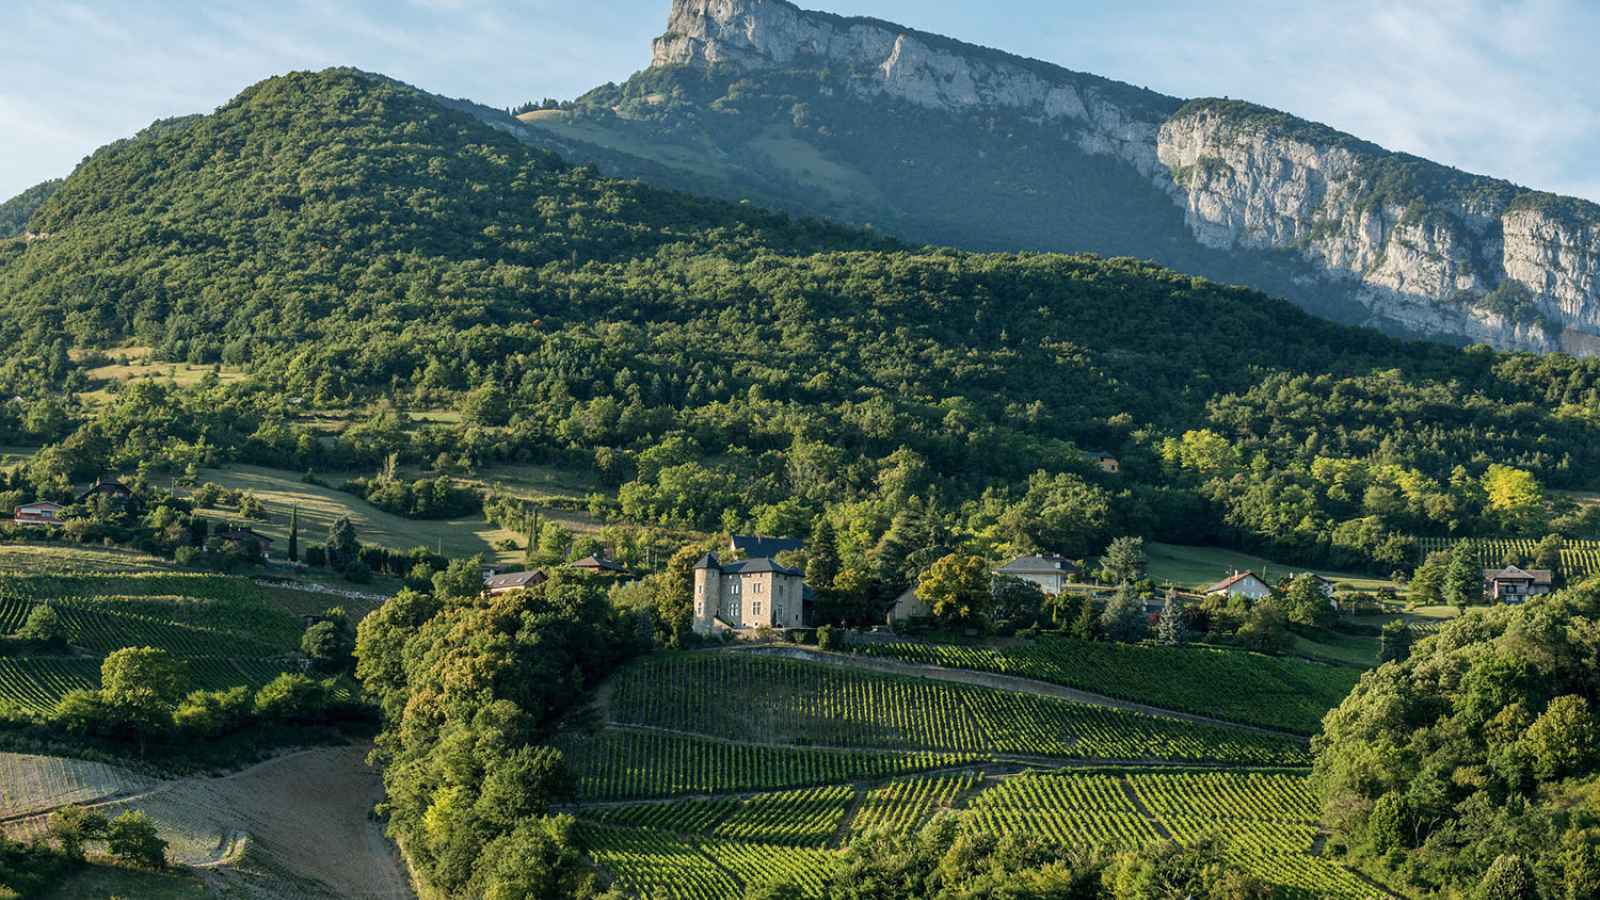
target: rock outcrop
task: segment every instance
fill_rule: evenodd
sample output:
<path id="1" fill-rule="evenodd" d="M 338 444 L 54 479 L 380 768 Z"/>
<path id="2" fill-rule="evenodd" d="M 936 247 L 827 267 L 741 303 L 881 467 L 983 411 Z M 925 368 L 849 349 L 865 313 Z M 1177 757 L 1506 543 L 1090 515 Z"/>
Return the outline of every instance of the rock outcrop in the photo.
<path id="1" fill-rule="evenodd" d="M 1182 207 L 1190 232 L 1199 244 L 1239 254 L 1292 253 L 1309 263 L 1321 289 L 1338 289 L 1367 310 L 1369 325 L 1460 342 L 1486 342 L 1503 349 L 1600 351 L 1600 205 L 1540 194 L 1400 154 L 1288 115 L 1235 101 L 1201 100 L 1187 103 L 1132 86 L 881 22 L 805 11 L 782 0 L 674 0 L 667 33 L 654 42 L 654 65 L 827 70 L 837 88 L 952 112 L 984 107 L 1050 127 L 1085 152 L 1115 156 L 1157 185 Z"/>

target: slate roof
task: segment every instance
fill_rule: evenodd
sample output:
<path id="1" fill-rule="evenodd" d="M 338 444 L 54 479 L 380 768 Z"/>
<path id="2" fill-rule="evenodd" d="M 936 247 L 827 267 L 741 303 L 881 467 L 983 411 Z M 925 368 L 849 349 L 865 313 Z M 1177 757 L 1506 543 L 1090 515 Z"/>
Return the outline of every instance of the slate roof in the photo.
<path id="1" fill-rule="evenodd" d="M 614 561 L 592 555 L 582 559 L 566 563 L 567 567 L 580 568 L 597 568 L 604 571 L 625 574 L 630 574 L 629 570 L 624 566 Z"/>
<path id="2" fill-rule="evenodd" d="M 739 573 L 748 574 L 772 572 L 787 575 L 804 576 L 800 570 L 784 566 L 769 558 L 764 557 L 738 561 L 720 565 L 721 570 L 726 573 Z"/>
<path id="3" fill-rule="evenodd" d="M 1103 451 L 1086 452 L 1084 455 L 1089 458 L 1099 460 L 1109 459 L 1113 460 L 1116 458 L 1113 454 Z"/>
<path id="4" fill-rule="evenodd" d="M 1489 582 L 1502 581 L 1530 581 L 1534 584 L 1549 585 L 1552 581 L 1552 570 L 1530 569 L 1525 569 L 1512 565 L 1499 570 L 1493 569 L 1483 569 L 1484 580 Z"/>
<path id="5" fill-rule="evenodd" d="M 485 584 L 487 589 L 518 587 L 525 587 L 542 582 L 547 577 L 542 570 L 500 574 L 491 576 L 485 579 Z"/>
<path id="6" fill-rule="evenodd" d="M 224 540 L 235 541 L 245 539 L 252 539 L 269 543 L 274 542 L 274 539 L 258 533 L 246 528 L 247 529 L 239 529 L 217 534 L 214 536 Z"/>
<path id="7" fill-rule="evenodd" d="M 803 548 L 803 542 L 799 540 L 753 536 L 735 535 L 730 538 L 730 545 L 732 549 L 744 552 L 748 558 L 770 558 L 787 551 L 796 551 Z"/>
<path id="8" fill-rule="evenodd" d="M 1018 557 L 1000 567 L 997 571 L 1002 574 L 1014 575 L 1035 574 L 1068 574 L 1077 572 L 1078 568 L 1069 560 L 1060 556 L 1036 554 L 1036 555 Z"/>

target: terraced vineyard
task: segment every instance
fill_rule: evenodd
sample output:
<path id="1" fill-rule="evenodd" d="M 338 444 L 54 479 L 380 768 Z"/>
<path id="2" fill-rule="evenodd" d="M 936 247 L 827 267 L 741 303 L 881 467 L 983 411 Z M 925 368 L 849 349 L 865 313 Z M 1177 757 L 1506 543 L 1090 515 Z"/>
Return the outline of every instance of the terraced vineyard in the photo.
<path id="1" fill-rule="evenodd" d="M 731 740 L 786 745 L 803 744 L 902 751 L 935 751 L 1122 760 L 1216 761 L 1258 765 L 1298 765 L 1310 762 L 1304 744 L 1288 738 L 1209 725 L 1200 725 L 1033 695 L 786 660 L 725 653 L 664 654 L 631 668 L 616 680 L 611 696 L 610 717 L 618 723 L 689 732 Z"/>
<path id="2" fill-rule="evenodd" d="M 1239 651 L 1195 647 L 1179 648 L 1082 641 L 1069 638 L 1041 637 L 1035 643 L 998 647 L 912 643 L 863 644 L 853 648 L 858 653 L 946 667 L 999 673 L 1034 679 L 1159 707 L 1308 736 L 1317 733 L 1323 716 L 1353 690 L 1359 671 Z"/>
<path id="3" fill-rule="evenodd" d="M 944 753 L 894 753 L 743 744 L 653 731 L 608 729 L 595 734 L 570 733 L 562 735 L 555 742 L 578 777 L 579 795 L 589 801 L 612 801 L 671 796 L 681 794 L 749 792 L 831 784 L 967 765 L 984 758 L 976 754 Z"/>
<path id="4" fill-rule="evenodd" d="M 66 758 L 7 753 L 0 753 L 0 819 L 10 819 L 51 810 L 70 803 L 86 804 L 117 794 L 134 792 L 148 788 L 153 781 L 128 770 L 100 763 Z"/>
<path id="5" fill-rule="evenodd" d="M 951 807 L 961 828 L 974 831 L 1036 834 L 1072 844 L 1102 847 L 1139 846 L 1170 838 L 1182 843 L 1219 839 L 1239 867 L 1281 888 L 1292 900 L 1372 900 L 1382 896 L 1343 868 L 1311 854 L 1318 831 L 1315 805 L 1303 773 L 1132 770 L 1126 773 L 1025 772 L 993 779 L 997 783 L 957 804 L 979 780 L 976 772 L 897 779 L 867 790 L 853 820 L 842 831 L 845 843 L 875 828 L 913 829 L 937 808 Z M 752 797 L 706 836 L 703 817 L 685 804 L 656 804 L 663 822 L 698 823 L 699 828 L 584 826 L 579 833 L 592 858 L 629 890 L 644 896 L 736 900 L 747 887 L 787 879 L 819 899 L 836 858 L 822 840 L 800 846 L 747 832 L 738 840 L 728 839 L 746 821 L 797 821 L 826 809 L 829 821 L 846 811 L 857 789 L 843 786 L 829 789 Z M 825 822 L 819 814 L 808 831 L 823 835 Z M 585 816 L 611 816 L 612 808 Z M 790 834 L 780 827 L 766 836 Z"/>
<path id="6" fill-rule="evenodd" d="M 1468 538 L 1464 539 L 1440 538 L 1419 538 L 1418 543 L 1423 555 L 1435 552 L 1449 552 L 1459 542 L 1466 542 L 1474 551 L 1479 565 L 1486 568 L 1500 566 L 1510 559 L 1520 559 L 1523 567 L 1532 567 L 1539 541 L 1531 538 Z M 1556 569 L 1558 575 L 1570 583 L 1576 583 L 1600 572 L 1600 540 L 1579 540 L 1569 539 L 1564 541 Z"/>
<path id="7" fill-rule="evenodd" d="M 1148 716 L 1021 693 L 747 654 L 713 652 L 655 654 L 621 672 L 609 691 L 608 725 L 589 733 L 564 733 L 557 741 L 576 770 L 585 804 L 577 809 L 580 839 L 591 859 L 625 890 L 645 899 L 738 900 L 751 887 L 787 880 L 808 897 L 823 899 L 840 849 L 870 833 L 915 831 L 942 814 L 962 829 L 998 834 L 1023 833 L 1104 848 L 1218 840 L 1236 865 L 1276 885 L 1290 900 L 1374 900 L 1382 895 L 1336 864 L 1316 856 L 1319 810 L 1302 770 L 1271 767 L 1287 759 L 1306 762 L 1303 743 L 1274 735 Z M 1233 769 L 1149 768 L 1040 770 L 1040 756 L 1067 758 L 1076 755 L 1128 759 L 1232 759 Z"/>
<path id="8" fill-rule="evenodd" d="M 936 811 L 953 807 L 958 799 L 973 788 L 979 779 L 976 773 L 968 772 L 954 775 L 926 776 L 896 780 L 868 792 L 851 825 L 853 833 L 858 834 L 874 828 L 896 832 L 905 832 L 915 829 Z"/>
<path id="9" fill-rule="evenodd" d="M 0 573 L 0 632 L 16 631 L 36 605 L 48 602 L 59 614 L 74 655 L 70 658 L 42 657 L 0 658 L 0 715 L 25 718 L 48 715 L 68 690 L 98 688 L 100 658 L 126 646 L 161 648 L 188 662 L 194 687 L 213 690 L 239 685 L 258 688 L 287 669 L 285 658 L 297 650 L 302 630 L 297 620 L 263 590 L 245 578 L 182 572 L 67 573 L 60 575 Z"/>

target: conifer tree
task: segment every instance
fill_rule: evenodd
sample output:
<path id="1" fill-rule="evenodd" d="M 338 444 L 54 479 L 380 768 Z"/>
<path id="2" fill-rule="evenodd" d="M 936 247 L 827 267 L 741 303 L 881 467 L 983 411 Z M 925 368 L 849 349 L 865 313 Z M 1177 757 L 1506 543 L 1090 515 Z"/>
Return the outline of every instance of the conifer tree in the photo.
<path id="1" fill-rule="evenodd" d="M 1077 616 L 1072 627 L 1072 634 L 1080 640 L 1091 641 L 1098 639 L 1100 634 L 1099 619 L 1095 612 L 1094 605 L 1090 598 L 1084 597 Z"/>
<path id="2" fill-rule="evenodd" d="M 1168 592 L 1166 605 L 1158 621 L 1157 636 L 1162 644 L 1168 646 L 1181 646 L 1187 642 L 1187 624 L 1183 615 L 1186 608 L 1186 603 L 1182 596 L 1175 588 Z"/>
<path id="3" fill-rule="evenodd" d="M 830 590 L 834 585 L 840 565 L 836 543 L 836 534 L 832 522 L 825 516 L 821 516 L 815 529 L 808 549 L 809 555 L 806 571 L 806 581 L 814 590 Z"/>
<path id="4" fill-rule="evenodd" d="M 292 507 L 288 539 L 288 559 L 292 562 L 299 562 L 298 509 L 297 505 Z"/>
<path id="5" fill-rule="evenodd" d="M 1148 630 L 1148 621 L 1144 605 L 1130 585 L 1125 582 L 1116 592 L 1101 617 L 1101 627 L 1111 639 L 1127 643 L 1135 642 L 1144 637 Z"/>

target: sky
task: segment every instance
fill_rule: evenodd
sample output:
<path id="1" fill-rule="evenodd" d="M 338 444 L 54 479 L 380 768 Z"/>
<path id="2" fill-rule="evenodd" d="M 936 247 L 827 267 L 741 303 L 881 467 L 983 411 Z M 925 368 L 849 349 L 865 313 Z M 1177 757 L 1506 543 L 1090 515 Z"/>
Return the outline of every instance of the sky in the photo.
<path id="1" fill-rule="evenodd" d="M 867 15 L 1132 83 L 1178 97 L 1229 96 L 1283 109 L 1395 149 L 1532 187 L 1600 201 L 1600 3 L 1595 0 L 1208 0 L 984 0 L 802 0 L 801 5 L 847 15 Z M 162 117 L 213 110 L 256 81 L 285 71 L 343 65 L 377 71 L 437 93 L 503 107 L 546 97 L 569 99 L 607 81 L 620 81 L 649 64 L 649 39 L 664 31 L 670 0 L 264 0 L 258 3 L 223 0 L 0 0 L 0 200 L 48 178 L 64 176 L 92 150 Z"/>

